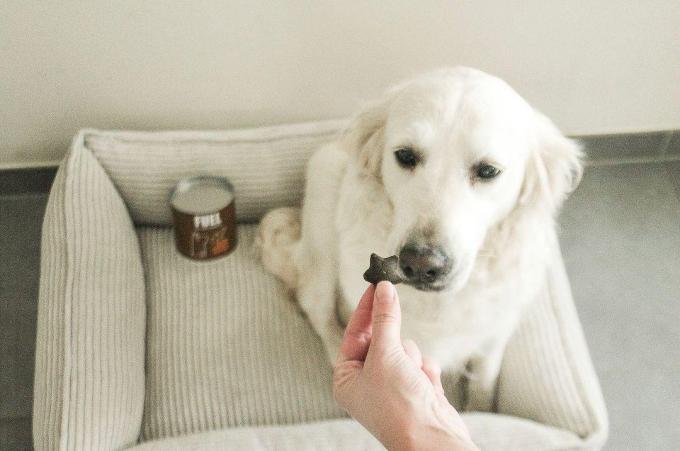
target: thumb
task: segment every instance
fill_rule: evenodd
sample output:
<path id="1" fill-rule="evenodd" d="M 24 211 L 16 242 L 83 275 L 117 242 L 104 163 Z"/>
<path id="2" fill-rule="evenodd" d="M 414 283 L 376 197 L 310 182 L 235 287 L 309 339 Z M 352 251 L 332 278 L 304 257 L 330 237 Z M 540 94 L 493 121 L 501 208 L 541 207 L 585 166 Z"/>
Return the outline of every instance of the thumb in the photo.
<path id="1" fill-rule="evenodd" d="M 401 320 L 401 313 L 398 299 L 394 285 L 390 282 L 382 281 L 376 287 L 375 295 L 372 312 L 372 327 L 371 350 L 382 352 L 396 348 L 402 349 L 400 336 Z"/>

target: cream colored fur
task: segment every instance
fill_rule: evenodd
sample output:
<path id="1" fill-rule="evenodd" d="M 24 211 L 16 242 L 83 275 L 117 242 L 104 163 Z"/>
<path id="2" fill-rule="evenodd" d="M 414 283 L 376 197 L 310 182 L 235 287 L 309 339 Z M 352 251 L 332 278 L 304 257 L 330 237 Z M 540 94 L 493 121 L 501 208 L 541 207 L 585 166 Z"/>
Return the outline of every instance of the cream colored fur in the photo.
<path id="1" fill-rule="evenodd" d="M 420 291 L 408 285 L 397 285 L 403 313 L 401 337 L 413 339 L 425 355 L 433 357 L 445 370 L 471 373 L 469 389 L 476 392 L 468 409 L 489 410 L 505 345 L 516 327 L 524 306 L 531 300 L 543 279 L 549 241 L 555 238 L 554 217 L 564 198 L 579 182 L 581 170 L 579 145 L 561 135 L 550 121 L 527 104 L 504 81 L 470 68 L 453 68 L 429 73 L 392 88 L 380 99 L 360 112 L 339 139 L 318 150 L 308 163 L 305 197 L 302 211 L 290 208 L 273 210 L 263 218 L 257 240 L 265 266 L 295 292 L 297 300 L 324 343 L 331 361 L 336 359 L 343 328 L 367 284 L 362 278 L 372 252 L 385 256 L 397 254 L 410 235 L 428 228 L 438 242 L 448 249 L 456 260 L 455 274 L 447 289 L 435 292 Z M 398 166 L 393 152 L 405 144 L 417 149 L 424 155 L 424 163 L 411 172 Z M 473 179 L 470 169 L 481 160 L 494 162 L 503 172 L 489 183 Z"/>

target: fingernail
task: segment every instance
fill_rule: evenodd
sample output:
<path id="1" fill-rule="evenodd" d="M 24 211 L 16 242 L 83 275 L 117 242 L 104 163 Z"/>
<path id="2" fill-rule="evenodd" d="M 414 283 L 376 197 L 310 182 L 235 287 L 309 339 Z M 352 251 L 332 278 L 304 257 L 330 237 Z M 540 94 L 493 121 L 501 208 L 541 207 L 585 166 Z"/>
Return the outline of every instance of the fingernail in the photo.
<path id="1" fill-rule="evenodd" d="M 395 300 L 395 289 L 394 285 L 389 282 L 381 281 L 378 285 L 376 289 L 376 297 L 378 302 L 386 304 L 391 303 Z"/>

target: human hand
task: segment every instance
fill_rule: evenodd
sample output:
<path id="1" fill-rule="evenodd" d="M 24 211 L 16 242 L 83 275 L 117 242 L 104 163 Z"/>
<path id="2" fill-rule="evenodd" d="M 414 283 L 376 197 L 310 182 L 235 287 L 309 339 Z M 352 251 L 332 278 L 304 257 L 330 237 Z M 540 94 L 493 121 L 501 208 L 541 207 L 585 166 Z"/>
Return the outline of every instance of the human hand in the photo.
<path id="1" fill-rule="evenodd" d="M 440 377 L 441 371 L 437 363 L 423 355 L 413 341 L 400 339 L 401 313 L 395 287 L 390 282 L 381 282 L 376 286 L 370 285 L 363 295 L 345 330 L 340 352 L 335 364 L 333 379 L 334 396 L 338 404 L 365 427 L 390 450 L 409 450 L 416 449 L 477 450 L 463 421 L 445 397 Z"/>

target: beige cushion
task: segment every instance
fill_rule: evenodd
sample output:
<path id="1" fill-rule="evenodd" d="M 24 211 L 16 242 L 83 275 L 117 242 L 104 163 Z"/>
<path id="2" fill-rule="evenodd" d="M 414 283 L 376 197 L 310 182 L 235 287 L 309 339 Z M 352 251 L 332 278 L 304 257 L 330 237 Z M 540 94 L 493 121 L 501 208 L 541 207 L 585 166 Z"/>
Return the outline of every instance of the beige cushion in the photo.
<path id="1" fill-rule="evenodd" d="M 223 449 L 241 449 L 239 444 L 259 443 L 262 450 L 290 433 L 290 443 L 299 445 L 309 433 L 310 444 L 349 440 L 352 449 L 368 449 L 376 443 L 364 440 L 351 420 L 335 420 L 344 417 L 331 398 L 331 372 L 318 338 L 278 282 L 264 271 L 251 249 L 254 225 L 240 225 L 240 243 L 234 255 L 209 263 L 191 262 L 175 253 L 170 229 L 158 226 L 168 222 L 167 198 L 178 178 L 204 172 L 229 176 L 235 184 L 240 220 L 251 222 L 271 207 L 300 204 L 304 163 L 315 147 L 335 134 L 341 122 L 325 122 L 251 131 L 147 133 L 83 131 L 76 139 L 53 188 L 45 221 L 37 357 L 35 436 L 37 449 L 116 449 L 132 443 L 137 433 L 143 441 L 188 435 L 165 443 L 186 443 L 199 450 L 213 440 Z M 519 330 L 508 346 L 501 373 L 497 397 L 499 414 L 467 415 L 476 438 L 485 449 L 598 449 L 606 438 L 607 420 L 601 395 L 575 312 L 556 242 L 553 262 L 543 292 L 527 312 Z M 294 423 L 317 421 L 309 427 Z M 452 397 L 460 387 L 448 387 Z M 135 235 L 131 219 L 138 225 Z"/>
<path id="2" fill-rule="evenodd" d="M 351 418 L 298 425 L 233 428 L 186 435 L 179 437 L 147 442 L 131 449 L 131 451 L 162 451 L 181 450 L 208 451 L 231 450 L 280 451 L 322 450 L 327 451 L 366 451 L 383 450 L 384 448 L 371 434 Z M 473 440 L 482 451 L 499 450 L 538 451 L 583 449 L 584 445 L 581 439 L 573 433 L 514 417 L 497 414 L 477 413 L 466 413 L 463 417 Z"/>
<path id="3" fill-rule="evenodd" d="M 36 449 L 112 449 L 135 443 L 140 433 L 144 398 L 145 284 L 138 243 L 133 225 L 123 202 L 97 160 L 88 151 L 74 151 L 62 164 L 54 181 L 43 224 L 40 290 L 38 312 L 33 420 L 34 445 Z"/>
<path id="4" fill-rule="evenodd" d="M 183 451 L 187 450 L 198 451 L 238 450 L 259 451 L 271 450 L 282 451 L 371 451 L 384 449 L 380 443 L 358 423 L 350 419 L 340 419 L 321 422 L 289 425 L 232 428 L 185 435 L 178 437 L 147 442 L 129 449 L 133 451 Z"/>
<path id="5" fill-rule="evenodd" d="M 124 200 L 135 224 L 172 224 L 171 214 L 167 201 L 178 180 L 198 173 L 225 176 L 235 187 L 237 199 L 237 216 L 239 221 L 256 221 L 267 211 L 278 206 L 298 204 L 302 196 L 305 163 L 314 150 L 338 133 L 346 121 L 325 121 L 321 122 L 253 129 L 224 131 L 147 133 L 143 132 L 114 132 L 86 130 L 79 135 L 77 144 L 91 151 L 105 169 Z"/>
<path id="6" fill-rule="evenodd" d="M 147 309 L 147 386 L 143 426 L 144 440 L 226 427 L 289 424 L 342 417 L 343 413 L 333 400 L 331 390 L 332 370 L 320 342 L 309 324 L 279 282 L 265 271 L 251 249 L 256 225 L 242 225 L 239 229 L 239 243 L 235 251 L 227 257 L 206 263 L 194 262 L 179 255 L 174 248 L 172 229 L 140 228 L 139 235 L 148 286 Z"/>
<path id="7" fill-rule="evenodd" d="M 545 284 L 535 303 L 529 305 L 518 330 L 511 339 L 505 353 L 498 384 L 497 397 L 498 412 L 530 419 L 570 431 L 585 439 L 584 443 L 595 446 L 606 438 L 608 425 L 605 405 L 571 295 L 571 292 L 558 243 L 554 241 L 552 265 L 547 272 Z"/>

